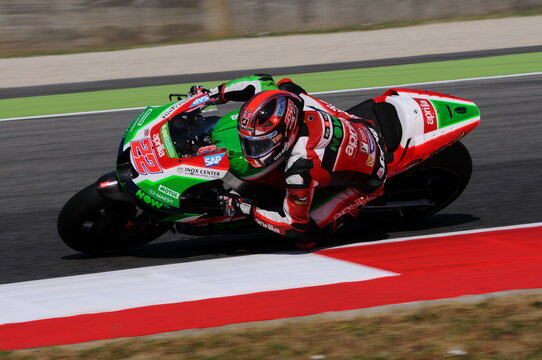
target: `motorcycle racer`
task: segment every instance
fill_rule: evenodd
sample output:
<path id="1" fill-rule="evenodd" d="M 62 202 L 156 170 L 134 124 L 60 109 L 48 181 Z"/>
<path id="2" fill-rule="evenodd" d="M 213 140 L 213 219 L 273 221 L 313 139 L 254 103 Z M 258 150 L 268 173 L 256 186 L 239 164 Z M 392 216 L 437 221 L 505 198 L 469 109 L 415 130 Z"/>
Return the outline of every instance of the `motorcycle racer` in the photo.
<path id="1" fill-rule="evenodd" d="M 385 157 L 385 145 L 372 122 L 341 110 L 308 94 L 304 89 L 289 79 L 283 79 L 276 83 L 270 75 L 258 74 L 224 83 L 208 91 L 215 104 L 223 104 L 230 101 L 244 102 L 238 117 L 238 132 L 245 158 L 255 168 L 284 166 L 284 176 L 286 192 L 282 207 L 271 209 L 260 208 L 254 200 L 241 197 L 233 192 L 221 197 L 227 215 L 234 216 L 242 214 L 253 217 L 256 223 L 279 234 L 294 238 L 300 248 L 309 249 L 314 246 L 316 237 L 324 230 L 333 232 L 343 225 L 346 219 L 357 216 L 366 203 L 381 195 L 387 172 Z M 192 87 L 191 92 L 206 91 L 200 87 Z"/>

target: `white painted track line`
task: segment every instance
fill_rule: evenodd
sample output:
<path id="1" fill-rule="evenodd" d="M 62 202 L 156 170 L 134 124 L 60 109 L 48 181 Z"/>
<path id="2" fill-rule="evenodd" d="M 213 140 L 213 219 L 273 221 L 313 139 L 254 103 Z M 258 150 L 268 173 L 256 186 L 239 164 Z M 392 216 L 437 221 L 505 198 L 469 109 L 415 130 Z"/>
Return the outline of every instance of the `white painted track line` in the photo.
<path id="1" fill-rule="evenodd" d="M 0 324 L 119 310 L 145 306 L 185 302 L 255 293 L 369 280 L 400 275 L 395 273 L 312 253 L 286 252 L 274 254 L 261 254 L 156 266 L 31 281 L 0 285 Z M 433 234 L 351 244 L 334 248 L 375 245 L 449 236 L 538 227 L 542 226 L 542 222 L 535 223 Z"/>
<path id="2" fill-rule="evenodd" d="M 73 276 L 0 285 L 0 324 L 30 321 L 35 320 L 112 311 L 154 305 L 184 302 L 271 291 L 362 281 L 399 275 L 394 273 L 311 253 L 283 253 L 279 254 L 262 254 L 216 259 Z"/>
<path id="3" fill-rule="evenodd" d="M 539 227 L 542 226 L 542 222 L 535 223 L 523 224 L 516 225 L 496 227 L 477 229 L 442 233 L 423 235 L 419 235 L 415 236 L 398 238 L 385 240 L 380 240 L 365 242 L 356 243 L 335 247 L 333 248 L 342 248 L 362 246 L 368 246 L 389 243 L 402 242 L 422 239 L 435 238 L 459 235 L 472 234 L 484 232 L 498 231 L 519 229 L 535 227 Z"/>

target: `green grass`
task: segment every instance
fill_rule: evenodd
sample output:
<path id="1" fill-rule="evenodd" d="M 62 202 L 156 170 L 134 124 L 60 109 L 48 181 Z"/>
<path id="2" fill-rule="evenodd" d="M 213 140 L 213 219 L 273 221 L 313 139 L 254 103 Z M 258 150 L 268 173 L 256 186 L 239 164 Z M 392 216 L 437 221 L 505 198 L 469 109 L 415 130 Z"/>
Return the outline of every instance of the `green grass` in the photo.
<path id="1" fill-rule="evenodd" d="M 457 302 L 453 300 L 422 304 L 423 306 L 397 308 L 340 317 L 321 316 L 293 319 L 284 322 L 256 323 L 191 332 L 179 332 L 156 336 L 117 340 L 113 342 L 100 342 L 74 346 L 63 346 L 6 352 L 3 359 L 10 360 L 62 360 L 75 359 L 128 360 L 149 359 L 172 360 L 194 360 L 207 359 L 222 360 L 311 359 L 315 354 L 326 359 L 347 360 L 423 360 L 446 359 L 493 360 L 531 360 L 542 359 L 542 344 L 539 337 L 542 332 L 542 309 L 537 305 L 542 299 L 541 292 L 526 293 L 510 293 L 484 300 Z M 452 355 L 461 350 L 465 355 Z"/>
<path id="2" fill-rule="evenodd" d="M 301 74 L 285 74 L 310 92 L 326 91 L 355 88 L 403 84 L 477 77 L 517 74 L 517 73 L 542 72 L 542 52 L 534 53 L 509 55 L 472 59 L 370 68 Z M 117 109 L 154 105 L 160 105 L 168 102 L 167 95 L 171 93 L 185 93 L 192 84 L 170 85 L 56 95 L 9 99 L 0 100 L 0 118 L 32 116 L 89 111 Z M 203 85 L 209 88 L 229 79 L 223 79 L 222 81 L 208 82 Z"/>

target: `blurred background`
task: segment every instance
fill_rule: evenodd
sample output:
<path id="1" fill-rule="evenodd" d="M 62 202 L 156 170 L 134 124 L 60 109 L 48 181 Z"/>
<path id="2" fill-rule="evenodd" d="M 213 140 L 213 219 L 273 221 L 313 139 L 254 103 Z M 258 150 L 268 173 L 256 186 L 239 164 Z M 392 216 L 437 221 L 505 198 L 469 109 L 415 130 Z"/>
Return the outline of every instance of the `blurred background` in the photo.
<path id="1" fill-rule="evenodd" d="M 102 49 L 149 44 L 161 44 L 184 41 L 193 41 L 249 35 L 275 33 L 317 31 L 344 29 L 379 28 L 391 23 L 413 24 L 431 19 L 462 18 L 473 18 L 490 14 L 516 13 L 523 14 L 542 9 L 542 0 L 344 0 L 203 0 L 197 1 L 185 0 L 0 0 L 0 55 L 40 52 L 55 52 Z"/>

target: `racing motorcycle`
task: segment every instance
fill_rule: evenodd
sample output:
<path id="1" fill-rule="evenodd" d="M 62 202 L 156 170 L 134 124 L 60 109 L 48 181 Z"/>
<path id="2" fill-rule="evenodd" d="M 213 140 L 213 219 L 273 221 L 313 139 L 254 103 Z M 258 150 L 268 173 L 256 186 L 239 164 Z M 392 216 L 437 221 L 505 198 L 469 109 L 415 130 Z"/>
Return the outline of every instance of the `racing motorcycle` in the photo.
<path id="1" fill-rule="evenodd" d="M 224 234 L 262 229 L 247 217 L 225 217 L 218 196 L 233 191 L 266 206 L 280 205 L 284 197 L 284 186 L 280 168 L 272 169 L 255 169 L 244 159 L 237 130 L 238 109 L 220 117 L 209 110 L 214 104 L 206 92 L 190 95 L 170 94 L 170 103 L 164 106 L 148 107 L 141 112 L 126 130 L 120 143 L 115 170 L 103 175 L 95 182 L 75 194 L 60 211 L 57 224 L 60 237 L 72 249 L 92 255 L 102 255 L 120 253 L 139 247 L 159 237 L 169 230 L 189 234 Z M 480 109 L 471 101 L 436 92 L 411 89 L 395 88 L 388 90 L 378 97 L 367 100 L 351 108 L 347 112 L 373 121 L 383 136 L 387 150 L 388 176 L 383 195 L 367 204 L 358 221 L 390 220 L 395 219 L 417 220 L 436 213 L 452 203 L 465 189 L 471 177 L 472 161 L 468 150 L 459 140 L 480 123 Z M 329 196 L 328 189 L 316 190 L 313 205 Z M 338 129 L 333 132 L 333 141 L 342 142 L 342 132 Z"/>

